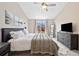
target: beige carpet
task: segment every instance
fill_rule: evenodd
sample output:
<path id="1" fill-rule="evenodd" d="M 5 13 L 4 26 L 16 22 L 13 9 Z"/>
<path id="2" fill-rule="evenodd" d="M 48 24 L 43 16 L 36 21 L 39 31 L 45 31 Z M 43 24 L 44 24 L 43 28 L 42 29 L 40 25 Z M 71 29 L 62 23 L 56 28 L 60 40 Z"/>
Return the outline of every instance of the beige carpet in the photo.
<path id="1" fill-rule="evenodd" d="M 54 38 L 52 39 L 58 44 L 59 48 L 58 55 L 61 56 L 79 56 L 79 51 L 77 50 L 70 50 L 65 46 L 59 42 Z"/>

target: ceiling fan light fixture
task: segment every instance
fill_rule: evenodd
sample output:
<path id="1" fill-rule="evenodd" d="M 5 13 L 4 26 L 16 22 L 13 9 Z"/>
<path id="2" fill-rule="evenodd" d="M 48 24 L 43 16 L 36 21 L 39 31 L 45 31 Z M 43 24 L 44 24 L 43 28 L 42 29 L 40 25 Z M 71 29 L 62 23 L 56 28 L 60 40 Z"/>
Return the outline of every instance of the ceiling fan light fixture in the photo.
<path id="1" fill-rule="evenodd" d="M 41 7 L 44 9 L 46 9 L 48 7 L 44 5 L 44 6 Z"/>
<path id="2" fill-rule="evenodd" d="M 47 4 L 43 2 L 42 5 L 42 9 L 46 10 L 47 12 L 48 10 L 48 5 Z"/>

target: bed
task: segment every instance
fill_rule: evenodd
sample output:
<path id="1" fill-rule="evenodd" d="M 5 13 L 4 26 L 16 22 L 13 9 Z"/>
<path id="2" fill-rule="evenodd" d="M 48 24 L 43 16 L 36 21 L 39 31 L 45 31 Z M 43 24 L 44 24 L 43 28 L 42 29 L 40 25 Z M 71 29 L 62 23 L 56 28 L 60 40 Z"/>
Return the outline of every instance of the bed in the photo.
<path id="1" fill-rule="evenodd" d="M 11 51 L 20 51 L 31 50 L 31 54 L 36 54 L 40 53 L 43 54 L 56 55 L 58 54 L 58 49 L 59 49 L 57 44 L 51 39 L 50 38 L 46 33 L 35 33 L 37 34 L 29 33 L 28 35 L 21 37 L 20 37 L 16 39 L 11 39 L 9 33 L 9 32 L 14 31 L 25 30 L 22 28 L 3 28 L 2 31 L 2 42 L 10 42 L 11 44 Z"/>

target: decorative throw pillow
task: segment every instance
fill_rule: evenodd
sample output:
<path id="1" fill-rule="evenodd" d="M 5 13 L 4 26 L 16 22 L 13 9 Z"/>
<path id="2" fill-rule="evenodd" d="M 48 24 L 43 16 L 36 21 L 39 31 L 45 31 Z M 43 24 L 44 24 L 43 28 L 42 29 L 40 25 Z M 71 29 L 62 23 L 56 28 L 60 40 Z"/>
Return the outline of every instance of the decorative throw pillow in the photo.
<path id="1" fill-rule="evenodd" d="M 17 37 L 17 33 L 13 31 L 11 31 L 10 34 L 11 38 L 16 39 Z"/>
<path id="2" fill-rule="evenodd" d="M 23 32 L 21 31 L 12 31 L 10 32 L 11 38 L 15 39 L 25 36 Z"/>

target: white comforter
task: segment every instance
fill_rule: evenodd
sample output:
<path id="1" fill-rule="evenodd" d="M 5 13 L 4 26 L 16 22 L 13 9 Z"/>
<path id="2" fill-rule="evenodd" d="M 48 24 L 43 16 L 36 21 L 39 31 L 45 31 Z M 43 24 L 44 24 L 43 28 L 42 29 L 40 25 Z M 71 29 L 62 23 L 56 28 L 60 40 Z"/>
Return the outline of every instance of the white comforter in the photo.
<path id="1" fill-rule="evenodd" d="M 19 37 L 18 39 L 10 39 L 9 41 L 11 44 L 11 51 L 19 51 L 30 50 L 31 48 L 31 41 L 33 37 L 35 34 L 29 34 L 23 37 Z"/>

